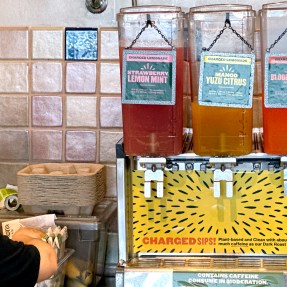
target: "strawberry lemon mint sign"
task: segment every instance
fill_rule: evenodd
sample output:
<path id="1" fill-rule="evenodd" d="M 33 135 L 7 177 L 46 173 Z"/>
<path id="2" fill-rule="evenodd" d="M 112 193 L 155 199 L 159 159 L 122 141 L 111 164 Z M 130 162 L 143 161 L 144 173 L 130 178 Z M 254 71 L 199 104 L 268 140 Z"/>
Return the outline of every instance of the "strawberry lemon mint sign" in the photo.
<path id="1" fill-rule="evenodd" d="M 146 50 L 124 50 L 123 55 L 122 95 L 122 103 L 127 104 L 138 104 L 161 105 L 175 105 L 175 91 L 176 57 L 176 53 L 174 50 L 168 51 Z"/>
<path id="2" fill-rule="evenodd" d="M 239 54 L 221 53 L 203 52 L 201 58 L 199 92 L 199 104 L 209 106 L 233 107 L 246 108 L 251 108 L 252 106 L 253 85 L 254 79 L 254 68 L 255 58 L 254 54 Z"/>

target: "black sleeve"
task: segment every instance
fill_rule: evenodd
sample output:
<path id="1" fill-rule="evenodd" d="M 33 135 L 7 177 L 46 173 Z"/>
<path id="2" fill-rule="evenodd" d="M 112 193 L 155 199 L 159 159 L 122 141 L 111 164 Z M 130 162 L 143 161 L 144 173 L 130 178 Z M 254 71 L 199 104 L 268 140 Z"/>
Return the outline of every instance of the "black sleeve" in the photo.
<path id="1" fill-rule="evenodd" d="M 25 245 L 21 242 L 12 241 L 6 236 L 0 235 L 0 286 L 19 287 L 34 287 L 37 281 L 38 276 L 39 272 L 40 262 L 40 254 L 38 250 L 35 246 L 31 245 Z"/>

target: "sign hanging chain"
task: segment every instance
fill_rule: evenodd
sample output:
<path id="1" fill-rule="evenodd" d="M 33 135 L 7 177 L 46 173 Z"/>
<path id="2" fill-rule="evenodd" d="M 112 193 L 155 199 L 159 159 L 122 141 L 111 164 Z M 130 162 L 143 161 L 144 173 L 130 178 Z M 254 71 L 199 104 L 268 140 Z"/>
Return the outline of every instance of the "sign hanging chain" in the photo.
<path id="1" fill-rule="evenodd" d="M 276 44 L 282 39 L 287 32 L 287 27 L 279 36 L 270 46 L 270 47 L 266 49 L 266 52 L 269 53 L 271 49 L 273 49 Z"/>
<path id="2" fill-rule="evenodd" d="M 150 16 L 151 15 L 147 14 L 147 19 L 146 24 L 141 30 L 136 37 L 132 42 L 130 46 L 126 47 L 126 49 L 131 49 L 135 44 L 142 34 L 146 29 L 149 26 L 155 29 L 158 33 L 164 40 L 172 49 L 173 50 L 175 50 L 175 47 L 171 43 L 160 30 L 155 24 L 151 21 Z"/>
<path id="3" fill-rule="evenodd" d="M 202 50 L 205 51 L 210 51 L 210 49 L 214 46 L 226 29 L 230 29 L 240 40 L 250 48 L 252 54 L 254 51 L 254 50 L 250 43 L 239 34 L 231 25 L 231 23 L 229 17 L 229 13 L 227 13 L 225 23 L 223 28 L 215 38 L 208 48 L 203 47 Z M 287 32 L 286 30 L 285 34 Z"/>

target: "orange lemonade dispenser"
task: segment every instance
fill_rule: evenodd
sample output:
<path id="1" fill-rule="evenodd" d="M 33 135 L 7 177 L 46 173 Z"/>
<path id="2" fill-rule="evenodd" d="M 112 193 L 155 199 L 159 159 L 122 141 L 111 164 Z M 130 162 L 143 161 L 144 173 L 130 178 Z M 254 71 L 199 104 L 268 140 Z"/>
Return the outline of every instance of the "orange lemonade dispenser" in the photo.
<path id="1" fill-rule="evenodd" d="M 262 65 L 264 89 L 263 108 L 263 122 L 264 144 L 264 152 L 271 154 L 287 154 L 287 35 L 285 35 L 287 32 L 287 2 L 281 2 L 279 3 L 272 3 L 263 5 L 261 11 L 261 36 L 262 58 Z"/>
<path id="2" fill-rule="evenodd" d="M 119 41 L 120 59 L 122 82 L 122 105 L 123 127 L 124 150 L 127 155 L 152 156 L 165 156 L 178 154 L 182 152 L 183 140 L 183 89 L 184 17 L 180 7 L 147 5 L 146 6 L 122 8 L 118 15 Z"/>
<path id="3" fill-rule="evenodd" d="M 234 156 L 248 154 L 252 151 L 252 132 L 253 114 L 252 103 L 255 59 L 253 47 L 255 11 L 248 5 L 230 5 L 209 5 L 190 8 L 189 17 L 189 60 L 191 80 L 192 108 L 193 150 L 196 154 L 204 156 Z"/>

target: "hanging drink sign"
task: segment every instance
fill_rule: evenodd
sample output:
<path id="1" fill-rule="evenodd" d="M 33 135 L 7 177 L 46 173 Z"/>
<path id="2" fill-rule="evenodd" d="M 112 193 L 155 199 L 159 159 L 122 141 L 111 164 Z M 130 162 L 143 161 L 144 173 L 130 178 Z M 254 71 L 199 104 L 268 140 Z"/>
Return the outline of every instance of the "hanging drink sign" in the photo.
<path id="1" fill-rule="evenodd" d="M 133 50 L 127 49 L 123 51 L 122 85 L 122 103 L 127 104 L 142 104 L 165 105 L 175 105 L 176 75 L 176 54 L 175 50 L 166 51 L 150 50 Z"/>
<path id="2" fill-rule="evenodd" d="M 201 55 L 200 69 L 199 90 L 198 101 L 200 105 L 211 106 L 229 107 L 248 108 L 252 107 L 253 86 L 254 80 L 254 73 L 255 59 L 254 50 L 250 44 L 232 27 L 229 17 L 229 13 L 226 13 L 226 18 L 223 29 L 219 33 L 208 48 L 203 48 Z M 251 54 L 216 53 L 210 52 L 211 49 L 220 38 L 226 29 L 230 29 L 241 41 L 251 49 Z"/>
<path id="3" fill-rule="evenodd" d="M 287 54 L 283 54 L 269 53 L 285 35 L 287 32 L 287 27 L 270 46 L 267 50 L 266 48 L 264 74 L 265 72 L 264 95 L 264 103 L 265 107 L 270 108 L 287 108 Z"/>
<path id="4" fill-rule="evenodd" d="M 287 108 L 287 54 L 276 54 L 266 53 L 265 58 L 265 74 L 264 97 L 264 103 L 265 107 L 274 108 Z"/>
<path id="5" fill-rule="evenodd" d="M 224 53 L 202 52 L 201 57 L 200 73 L 199 92 L 199 105 L 228 107 L 251 108 L 252 106 L 252 101 L 254 77 L 254 72 L 255 58 L 254 54 L 236 54 Z"/>

